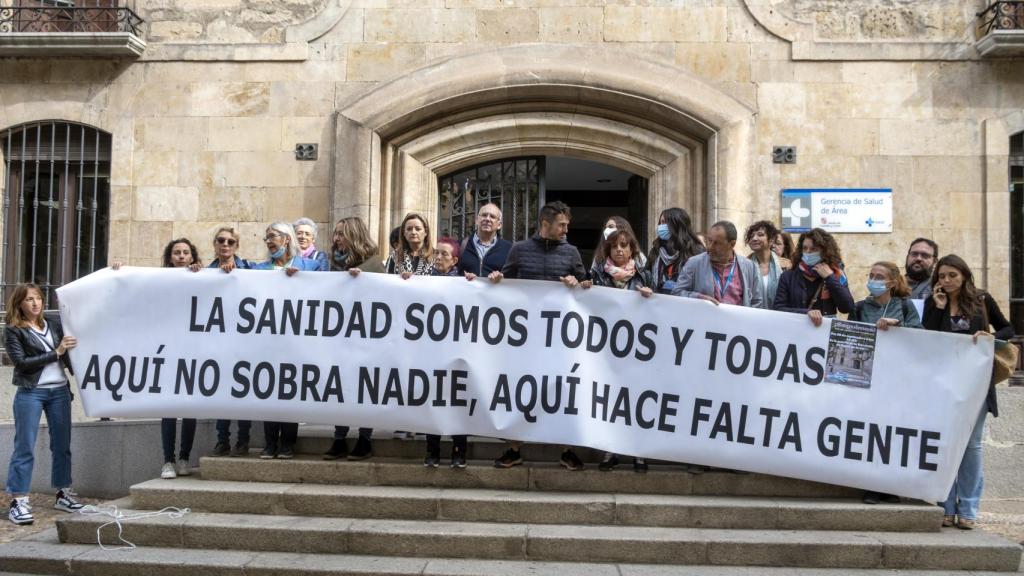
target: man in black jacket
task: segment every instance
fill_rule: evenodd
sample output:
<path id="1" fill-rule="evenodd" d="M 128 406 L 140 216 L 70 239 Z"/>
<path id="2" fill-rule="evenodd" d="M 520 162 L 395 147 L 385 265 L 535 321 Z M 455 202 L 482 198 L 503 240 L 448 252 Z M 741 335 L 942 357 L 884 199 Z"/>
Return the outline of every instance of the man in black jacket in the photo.
<path id="1" fill-rule="evenodd" d="M 457 265 L 459 273 L 465 275 L 471 279 L 477 276 L 488 277 L 493 271 L 500 271 L 503 267 L 513 245 L 509 242 L 497 237 L 502 225 L 502 214 L 500 208 L 492 203 L 487 203 L 480 208 L 476 217 L 476 232 L 462 241 L 462 252 Z"/>
<path id="2" fill-rule="evenodd" d="M 492 272 L 488 277 L 494 282 L 500 282 L 503 277 L 519 279 L 553 281 L 559 281 L 571 288 L 580 287 L 587 289 L 591 287 L 591 281 L 587 280 L 581 256 L 577 248 L 566 242 L 565 237 L 571 217 L 570 208 L 563 203 L 557 201 L 546 204 L 540 211 L 540 231 L 531 238 L 514 244 L 501 271 Z M 523 460 L 520 451 L 522 443 L 509 441 L 510 448 L 494 462 L 496 467 L 507 468 L 522 464 Z M 566 446 L 560 458 L 560 464 L 571 471 L 582 470 L 585 465 L 570 448 Z"/>

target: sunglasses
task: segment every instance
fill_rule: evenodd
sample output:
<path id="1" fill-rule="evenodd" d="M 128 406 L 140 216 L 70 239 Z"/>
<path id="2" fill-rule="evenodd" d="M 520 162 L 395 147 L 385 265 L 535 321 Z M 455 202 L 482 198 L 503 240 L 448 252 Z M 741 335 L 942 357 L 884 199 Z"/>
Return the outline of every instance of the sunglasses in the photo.
<path id="1" fill-rule="evenodd" d="M 238 243 L 234 238 L 220 237 L 215 238 L 215 243 L 221 245 L 234 246 Z"/>

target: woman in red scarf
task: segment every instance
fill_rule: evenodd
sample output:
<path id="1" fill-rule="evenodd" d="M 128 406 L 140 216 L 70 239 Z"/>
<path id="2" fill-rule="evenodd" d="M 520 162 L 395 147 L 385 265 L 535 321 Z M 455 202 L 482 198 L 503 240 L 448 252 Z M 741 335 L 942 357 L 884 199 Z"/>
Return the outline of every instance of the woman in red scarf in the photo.
<path id="1" fill-rule="evenodd" d="M 793 261 L 798 264 L 792 269 L 785 271 L 780 278 L 773 306 L 774 310 L 806 314 L 815 326 L 820 326 L 824 316 L 835 316 L 840 312 L 847 314 L 853 310 L 854 303 L 843 268 L 839 246 L 832 235 L 818 227 L 800 235 Z"/>

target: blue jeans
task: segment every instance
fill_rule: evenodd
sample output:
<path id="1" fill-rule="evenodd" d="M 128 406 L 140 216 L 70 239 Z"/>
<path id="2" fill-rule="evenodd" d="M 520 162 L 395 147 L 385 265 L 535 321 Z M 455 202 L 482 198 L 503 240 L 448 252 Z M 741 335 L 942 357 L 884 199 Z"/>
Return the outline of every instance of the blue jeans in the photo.
<path id="1" fill-rule="evenodd" d="M 41 414 L 45 412 L 48 425 L 52 458 L 51 485 L 57 489 L 71 487 L 71 453 L 70 449 L 71 427 L 70 393 L 67 385 L 56 388 L 30 389 L 19 388 L 12 403 L 15 422 L 15 432 L 14 447 L 9 466 L 6 491 L 10 494 L 17 495 L 27 494 L 30 489 L 34 460 L 33 451 L 38 433 Z"/>
<path id="2" fill-rule="evenodd" d="M 982 440 L 984 424 L 988 411 L 987 405 L 983 405 L 975 423 L 956 477 L 947 498 L 942 504 L 946 516 L 958 515 L 961 519 L 976 520 L 979 508 L 979 504 L 983 489 L 983 473 Z"/>
<path id="3" fill-rule="evenodd" d="M 239 420 L 237 423 L 237 443 L 248 444 L 250 439 L 251 421 L 247 420 Z M 230 428 L 231 420 L 217 420 L 216 427 L 218 442 L 230 443 Z"/>

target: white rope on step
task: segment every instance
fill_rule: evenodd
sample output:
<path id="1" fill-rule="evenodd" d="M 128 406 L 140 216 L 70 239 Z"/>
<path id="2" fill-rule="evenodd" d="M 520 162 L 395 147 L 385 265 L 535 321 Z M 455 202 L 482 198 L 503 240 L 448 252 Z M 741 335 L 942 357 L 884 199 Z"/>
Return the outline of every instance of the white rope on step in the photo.
<path id="1" fill-rule="evenodd" d="M 104 551 L 134 550 L 137 545 L 123 538 L 123 527 L 122 522 L 160 516 L 165 515 L 173 519 L 180 519 L 190 512 L 189 508 L 166 507 L 158 511 L 146 512 L 131 514 L 126 514 L 120 511 L 117 506 L 111 505 L 108 510 L 103 507 L 92 505 L 86 505 L 77 512 L 86 516 L 108 516 L 111 520 L 99 526 L 96 531 L 97 535 L 97 544 Z M 105 546 L 102 541 L 101 532 L 104 528 L 113 524 L 117 526 L 117 538 L 124 545 L 115 547 Z"/>

